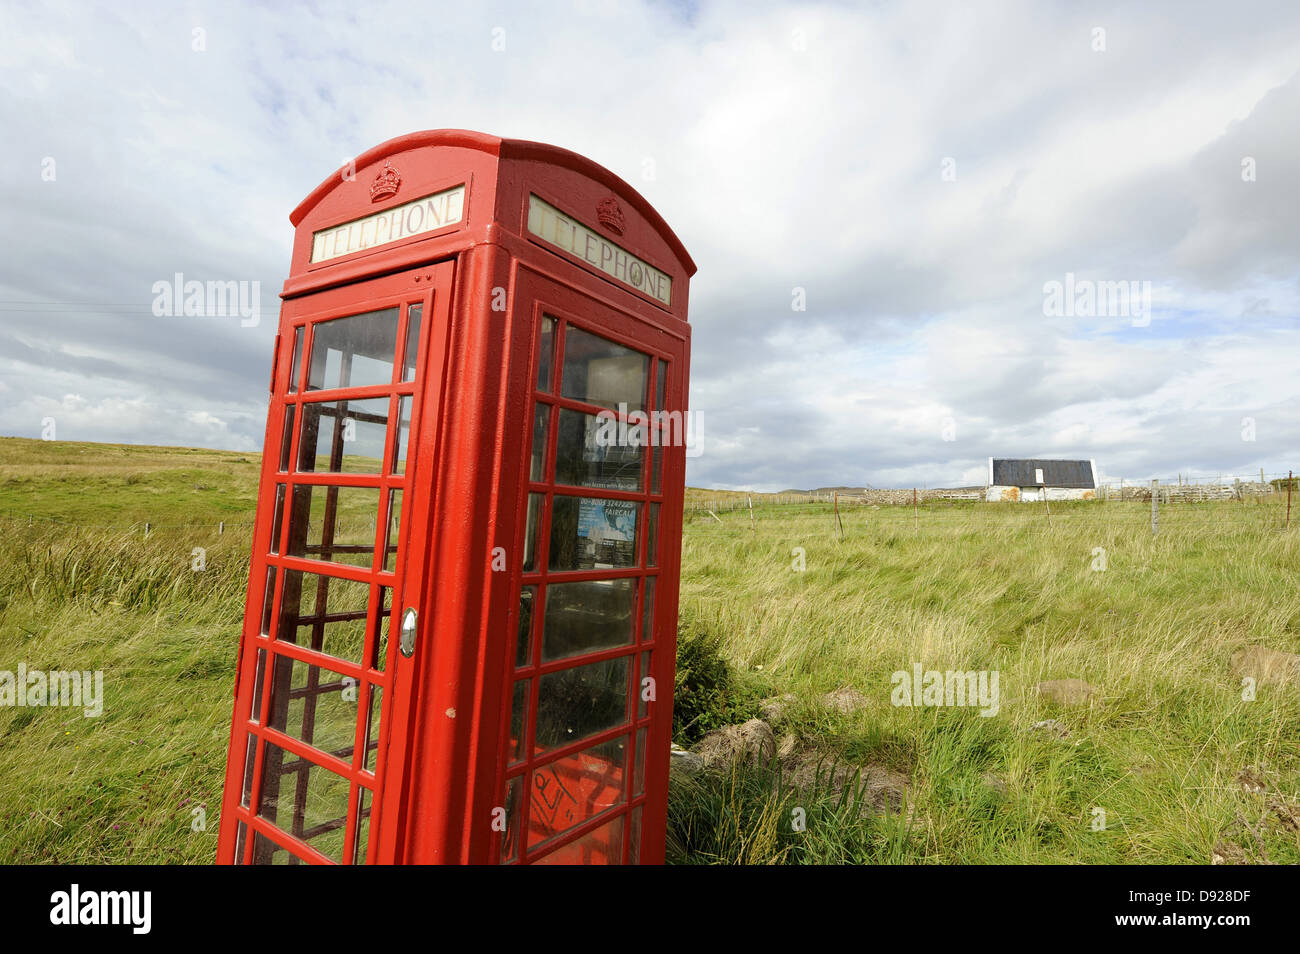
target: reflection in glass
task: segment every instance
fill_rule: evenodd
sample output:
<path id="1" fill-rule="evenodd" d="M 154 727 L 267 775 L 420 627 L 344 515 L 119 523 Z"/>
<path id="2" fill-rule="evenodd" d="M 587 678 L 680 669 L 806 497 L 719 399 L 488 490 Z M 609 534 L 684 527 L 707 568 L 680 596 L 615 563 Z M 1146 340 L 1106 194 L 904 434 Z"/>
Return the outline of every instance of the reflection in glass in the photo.
<path id="1" fill-rule="evenodd" d="M 327 561 L 369 568 L 373 566 L 375 545 L 374 516 L 378 511 L 378 490 L 374 488 L 310 485 L 299 485 L 294 488 L 292 499 L 293 504 L 287 555 Z"/>
<path id="2" fill-rule="evenodd" d="M 646 355 L 585 331 L 569 323 L 566 330 L 564 363 L 562 373 L 562 390 L 563 396 L 615 410 L 644 410 L 648 359 Z"/>
<path id="3" fill-rule="evenodd" d="M 400 531 L 402 496 L 402 489 L 389 490 L 386 541 L 386 547 L 381 568 L 385 571 L 393 571 L 395 567 Z"/>
<path id="4" fill-rule="evenodd" d="M 534 585 L 527 585 L 521 589 L 517 635 L 516 656 L 515 667 L 519 668 L 529 665 L 532 659 L 531 642 L 533 623 L 533 611 L 538 587 Z"/>
<path id="5" fill-rule="evenodd" d="M 299 447 L 298 472 L 364 473 L 378 473 L 382 469 L 384 446 L 388 428 L 389 399 L 385 398 L 331 402 L 312 402 L 303 404 L 302 435 Z"/>
<path id="6" fill-rule="evenodd" d="M 385 385 L 392 383 L 398 328 L 398 308 L 392 308 L 319 322 L 314 326 L 309 371 L 308 390 Z"/>
<path id="7" fill-rule="evenodd" d="M 304 326 L 298 326 L 294 332 L 294 343 L 288 392 L 295 393 L 299 390 L 299 382 L 303 344 Z"/>
<path id="8" fill-rule="evenodd" d="M 277 639 L 295 644 L 360 665 L 364 650 L 370 588 L 368 583 L 343 579 L 297 570 L 286 570 Z"/>
<path id="9" fill-rule="evenodd" d="M 628 657 L 623 656 L 540 676 L 535 727 L 535 746 L 538 751 L 568 744 L 627 721 L 628 679 Z"/>
<path id="10" fill-rule="evenodd" d="M 288 472 L 291 457 L 292 441 L 294 433 L 294 426 L 296 405 L 291 404 L 286 406 L 285 410 L 279 468 L 279 472 Z"/>
<path id="11" fill-rule="evenodd" d="M 515 683 L 512 704 L 510 733 L 507 743 L 508 762 L 513 764 L 523 759 L 526 751 L 527 711 L 530 693 L 531 680 L 520 680 Z"/>
<path id="12" fill-rule="evenodd" d="M 400 396 L 399 401 L 398 426 L 396 430 L 395 439 L 394 460 L 392 474 L 405 474 L 406 459 L 408 450 L 412 396 Z"/>
<path id="13" fill-rule="evenodd" d="M 537 540 L 541 518 L 541 508 L 543 495 L 534 493 L 529 495 L 525 535 L 523 559 L 523 571 L 528 572 L 535 570 Z"/>
<path id="14" fill-rule="evenodd" d="M 550 405 L 538 402 L 535 407 L 531 453 L 530 480 L 535 481 L 542 481 L 544 477 L 544 463 L 547 446 L 547 433 L 550 415 Z"/>
<path id="15" fill-rule="evenodd" d="M 344 830 L 348 813 L 350 786 L 348 780 L 308 761 L 293 755 L 270 742 L 263 742 L 263 774 L 258 814 L 278 827 L 310 845 L 331 860 L 341 864 L 343 858 Z M 268 840 L 260 845 L 254 842 L 254 863 L 298 863 L 294 857 L 273 858 L 278 848 Z"/>
<path id="16" fill-rule="evenodd" d="M 271 702 L 268 723 L 270 727 L 345 761 L 351 762 L 357 725 L 357 681 L 327 669 L 288 657 L 276 655 L 275 660 Z"/>
<path id="17" fill-rule="evenodd" d="M 554 330 L 556 321 L 547 315 L 542 320 L 537 378 L 536 383 L 539 391 L 549 392 L 553 389 L 551 383 L 554 358 L 555 339 Z"/>
<path id="18" fill-rule="evenodd" d="M 402 381 L 407 382 L 414 380 L 418 356 L 418 350 L 422 317 L 422 304 L 417 303 L 409 306 L 408 313 L 408 326 L 404 350 L 403 371 Z"/>
<path id="19" fill-rule="evenodd" d="M 647 567 L 654 567 L 658 565 L 657 552 L 657 533 L 660 507 L 660 503 L 651 503 L 648 529 L 647 558 L 646 563 Z"/>
<path id="20" fill-rule="evenodd" d="M 631 578 L 550 584 L 547 589 L 542 644 L 542 661 L 546 662 L 630 644 L 633 638 L 632 624 L 635 580 Z"/>
<path id="21" fill-rule="evenodd" d="M 374 773 L 376 768 L 381 718 L 383 687 L 376 685 L 370 685 L 370 703 L 367 722 L 366 735 L 366 746 L 364 766 L 367 771 Z"/>

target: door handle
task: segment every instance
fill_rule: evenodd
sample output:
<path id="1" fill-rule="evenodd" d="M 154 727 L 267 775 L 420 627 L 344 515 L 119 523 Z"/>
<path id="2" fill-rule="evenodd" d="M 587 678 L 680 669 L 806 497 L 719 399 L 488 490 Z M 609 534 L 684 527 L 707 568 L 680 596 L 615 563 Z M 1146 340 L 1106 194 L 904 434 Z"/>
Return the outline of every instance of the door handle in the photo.
<path id="1" fill-rule="evenodd" d="M 400 640 L 399 645 L 402 655 L 408 658 L 412 656 L 414 651 L 417 632 L 418 616 L 414 608 L 408 607 L 403 616 L 400 631 Z"/>

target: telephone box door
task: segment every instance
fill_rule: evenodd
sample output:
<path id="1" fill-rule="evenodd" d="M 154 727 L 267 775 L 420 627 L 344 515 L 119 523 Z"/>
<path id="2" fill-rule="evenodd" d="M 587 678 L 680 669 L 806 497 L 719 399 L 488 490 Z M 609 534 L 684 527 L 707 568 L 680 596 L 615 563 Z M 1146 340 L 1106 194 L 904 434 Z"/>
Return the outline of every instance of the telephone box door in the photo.
<path id="1" fill-rule="evenodd" d="M 444 262 L 291 300 L 284 304 L 271 397 L 259 504 L 223 810 L 240 819 L 237 826 L 223 825 L 219 860 L 237 863 L 372 863 L 391 861 L 396 848 L 380 835 L 396 827 L 385 817 L 385 790 L 399 791 L 405 773 L 413 656 L 421 649 L 425 565 L 441 378 L 454 265 Z"/>

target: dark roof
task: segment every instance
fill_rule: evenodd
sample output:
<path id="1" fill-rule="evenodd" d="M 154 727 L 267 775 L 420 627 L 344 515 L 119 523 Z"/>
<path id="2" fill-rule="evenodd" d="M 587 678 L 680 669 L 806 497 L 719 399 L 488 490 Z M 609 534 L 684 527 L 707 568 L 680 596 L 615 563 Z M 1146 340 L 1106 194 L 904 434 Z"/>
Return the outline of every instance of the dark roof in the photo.
<path id="1" fill-rule="evenodd" d="M 1049 487 L 1068 489 L 1095 489 L 1090 460 L 999 459 L 992 459 L 992 486 L 1038 486 L 1035 469 L 1043 469 L 1043 484 Z"/>

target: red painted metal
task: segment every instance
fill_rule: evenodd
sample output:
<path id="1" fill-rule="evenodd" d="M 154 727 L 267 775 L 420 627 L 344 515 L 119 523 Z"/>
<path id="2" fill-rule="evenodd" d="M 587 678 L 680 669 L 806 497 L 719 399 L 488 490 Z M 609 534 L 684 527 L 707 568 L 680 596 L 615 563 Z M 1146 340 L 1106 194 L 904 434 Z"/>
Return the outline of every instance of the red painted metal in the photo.
<path id="1" fill-rule="evenodd" d="M 277 340 L 218 850 L 219 862 L 656 863 L 663 861 L 685 463 L 681 441 L 641 452 L 617 484 L 575 486 L 558 479 L 559 429 L 609 411 L 591 392 L 566 394 L 566 373 L 587 381 L 580 349 L 602 338 L 616 370 L 641 368 L 643 409 L 685 415 L 689 363 L 688 282 L 696 267 L 674 234 L 645 199 L 611 172 L 567 150 L 455 129 L 400 136 L 361 155 L 350 169 L 323 182 L 290 216 L 297 229 Z M 312 263 L 313 234 L 464 185 L 461 220 L 375 247 Z M 532 194 L 672 279 L 668 305 L 529 232 L 526 219 Z M 613 544 L 611 562 L 567 566 L 550 551 L 554 532 L 568 554 L 575 517 L 585 509 L 635 516 L 635 542 Z M 577 620 L 598 638 L 575 655 L 544 655 L 562 620 Z M 409 659 L 399 649 L 399 625 L 408 606 L 418 614 L 417 640 Z M 384 436 L 379 454 L 348 451 L 349 427 Z M 411 407 L 404 469 L 396 465 L 400 408 Z M 392 543 L 386 506 L 400 492 L 400 533 Z M 614 608 L 564 598 L 580 583 Z M 418 315 L 418 359 L 402 353 Z M 573 702 L 597 686 L 604 708 Z M 539 383 L 544 343 L 550 353 L 550 379 Z M 528 539 L 530 502 L 536 506 L 535 535 Z"/>

